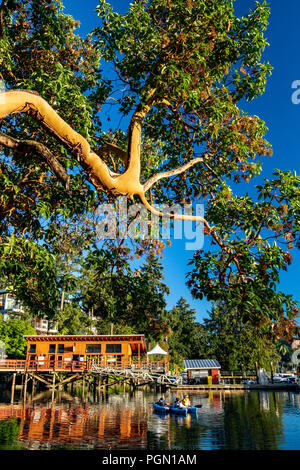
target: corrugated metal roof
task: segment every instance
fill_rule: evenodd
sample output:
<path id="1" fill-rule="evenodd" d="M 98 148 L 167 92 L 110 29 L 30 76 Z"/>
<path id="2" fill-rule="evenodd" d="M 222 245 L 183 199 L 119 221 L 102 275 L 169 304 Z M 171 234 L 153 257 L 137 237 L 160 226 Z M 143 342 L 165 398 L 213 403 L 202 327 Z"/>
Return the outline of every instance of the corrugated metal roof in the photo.
<path id="1" fill-rule="evenodd" d="M 208 369 L 221 368 L 220 364 L 216 360 L 212 359 L 196 359 L 194 360 L 184 360 L 184 365 L 185 369 Z"/>

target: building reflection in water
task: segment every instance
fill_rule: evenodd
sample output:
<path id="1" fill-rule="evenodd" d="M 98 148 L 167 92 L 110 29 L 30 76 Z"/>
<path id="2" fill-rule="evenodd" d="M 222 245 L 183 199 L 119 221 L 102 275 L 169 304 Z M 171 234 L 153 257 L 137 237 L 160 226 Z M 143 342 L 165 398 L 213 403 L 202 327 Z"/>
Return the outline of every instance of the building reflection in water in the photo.
<path id="1" fill-rule="evenodd" d="M 137 448 L 145 446 L 145 441 L 147 421 L 144 409 L 125 403 L 121 406 L 96 404 L 71 404 L 55 404 L 39 405 L 0 405 L 0 420 L 6 420 L 18 418 L 19 424 L 19 439 L 27 449 L 50 447 L 89 448 L 110 448 L 112 443 L 123 448 L 132 447 L 134 442 Z"/>

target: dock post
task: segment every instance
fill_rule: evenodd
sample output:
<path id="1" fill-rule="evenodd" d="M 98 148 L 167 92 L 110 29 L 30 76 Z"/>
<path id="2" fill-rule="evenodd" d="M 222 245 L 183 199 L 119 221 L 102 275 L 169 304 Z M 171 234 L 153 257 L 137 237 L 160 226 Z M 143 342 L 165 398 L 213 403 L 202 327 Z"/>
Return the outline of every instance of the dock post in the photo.
<path id="1" fill-rule="evenodd" d="M 24 381 L 24 374 L 21 374 L 21 386 L 20 399 L 23 398 Z"/>
<path id="2" fill-rule="evenodd" d="M 271 382 L 273 385 L 273 370 L 272 366 L 273 364 L 271 360 L 270 365 L 271 378 Z"/>
<path id="3" fill-rule="evenodd" d="M 14 400 L 15 383 L 16 379 L 16 372 L 15 374 L 14 372 L 12 381 L 11 396 L 11 404 L 13 404 Z"/>
<path id="4" fill-rule="evenodd" d="M 36 382 L 35 378 L 32 378 L 32 382 L 31 395 L 32 399 L 35 394 L 35 390 Z"/>
<path id="5" fill-rule="evenodd" d="M 259 383 L 258 370 L 258 364 L 256 361 L 255 366 L 256 371 L 256 375 L 257 385 Z"/>
<path id="6" fill-rule="evenodd" d="M 92 376 L 92 385 L 93 395 L 93 399 L 94 403 L 96 402 L 97 386 L 96 376 Z"/>
<path id="7" fill-rule="evenodd" d="M 23 399 L 25 403 L 26 401 L 27 389 L 28 375 L 26 372 L 25 377 L 24 388 L 24 392 Z"/>
<path id="8" fill-rule="evenodd" d="M 83 372 L 82 379 L 82 399 L 84 399 L 85 382 L 85 376 Z"/>
<path id="9" fill-rule="evenodd" d="M 52 396 L 51 400 L 52 402 L 54 401 L 55 389 L 55 373 L 53 372 L 52 388 Z"/>

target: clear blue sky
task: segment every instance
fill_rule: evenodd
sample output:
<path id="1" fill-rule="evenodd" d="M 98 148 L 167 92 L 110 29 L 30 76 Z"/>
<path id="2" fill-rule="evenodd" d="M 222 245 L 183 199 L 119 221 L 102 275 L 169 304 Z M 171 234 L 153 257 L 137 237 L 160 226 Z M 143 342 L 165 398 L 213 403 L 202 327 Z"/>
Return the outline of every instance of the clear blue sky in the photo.
<path id="1" fill-rule="evenodd" d="M 253 114 L 257 115 L 265 121 L 269 130 L 267 138 L 273 145 L 274 154 L 272 158 L 267 157 L 264 163 L 262 175 L 256 180 L 258 185 L 263 178 L 270 178 L 275 167 L 284 170 L 296 170 L 299 175 L 300 131 L 300 104 L 296 105 L 292 103 L 292 83 L 296 80 L 300 80 L 300 30 L 299 26 L 300 10 L 300 0 L 291 0 L 285 3 L 280 0 L 270 0 L 271 11 L 270 22 L 266 35 L 270 46 L 265 51 L 263 60 L 268 60 L 274 68 L 272 75 L 268 80 L 265 94 L 250 103 L 246 103 L 243 108 Z M 185 285 L 185 275 L 188 270 L 187 263 L 194 252 L 185 250 L 185 240 L 175 240 L 172 245 L 165 250 L 163 264 L 165 268 L 165 279 L 171 290 L 169 298 L 169 308 L 174 305 L 180 296 L 184 296 L 193 308 L 197 309 L 197 317 L 199 321 L 207 315 L 208 303 L 204 301 L 194 300 Z M 66 12 L 82 22 L 78 31 L 79 35 L 85 35 L 100 23 L 95 10 L 98 0 L 63 0 Z M 295 249 L 292 254 L 293 262 L 286 272 L 282 273 L 279 289 L 294 296 L 300 304 L 299 288 L 300 282 L 300 250 Z M 254 7 L 254 0 L 236 0 L 235 5 L 236 13 L 241 16 Z M 110 0 L 117 12 L 125 13 L 131 3 L 127 0 Z M 250 191 L 250 187 L 245 187 L 245 191 Z M 255 184 L 253 179 L 250 184 Z"/>

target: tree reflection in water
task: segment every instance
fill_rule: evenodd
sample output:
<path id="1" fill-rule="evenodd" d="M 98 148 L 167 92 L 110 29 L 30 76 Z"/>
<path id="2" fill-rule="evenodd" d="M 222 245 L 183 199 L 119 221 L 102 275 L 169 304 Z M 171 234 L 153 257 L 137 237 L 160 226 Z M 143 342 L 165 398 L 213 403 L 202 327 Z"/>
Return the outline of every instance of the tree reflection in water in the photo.
<path id="1" fill-rule="evenodd" d="M 20 431 L 20 422 L 19 418 L 14 418 L 6 420 L 0 420 L 0 450 L 11 450 L 22 449 L 22 444 L 18 440 L 19 435 Z"/>

